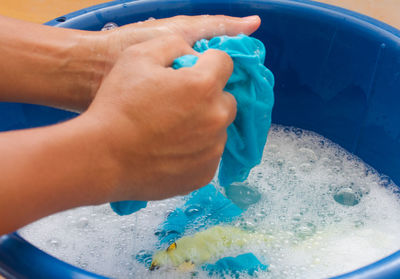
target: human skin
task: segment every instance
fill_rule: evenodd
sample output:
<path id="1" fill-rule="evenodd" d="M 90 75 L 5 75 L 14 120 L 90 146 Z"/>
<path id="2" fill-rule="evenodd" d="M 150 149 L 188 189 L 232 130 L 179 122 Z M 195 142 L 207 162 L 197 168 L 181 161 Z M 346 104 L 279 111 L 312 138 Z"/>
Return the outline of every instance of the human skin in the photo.
<path id="1" fill-rule="evenodd" d="M 90 32 L 58 29 L 17 22 L 20 26 L 5 32 L 4 25 L 0 32 L 0 49 L 4 55 L 0 56 L 0 100 L 5 101 L 16 101 L 56 106 L 85 112 L 70 121 L 46 127 L 0 133 L 0 235 L 13 231 L 35 220 L 56 212 L 79 206 L 122 200 L 154 200 L 187 193 L 208 183 L 212 178 L 216 169 L 226 141 L 226 128 L 234 119 L 236 112 L 235 98 L 223 89 L 232 71 L 232 61 L 226 53 L 214 49 L 200 55 L 191 48 L 192 43 L 201 37 L 209 37 L 221 34 L 251 33 L 260 25 L 258 17 L 245 20 L 221 17 L 181 17 L 160 21 L 152 21 L 107 32 Z M 194 67 L 174 70 L 170 67 L 174 59 L 185 54 L 199 55 L 198 61 Z M 225 31 L 220 28 L 218 22 L 225 25 Z M 2 18 L 5 24 L 11 24 L 8 19 Z M 204 31 L 197 33 L 199 24 Z"/>
<path id="2" fill-rule="evenodd" d="M 123 50 L 132 45 L 146 41 L 160 36 L 173 35 L 182 36 L 190 45 L 202 38 L 208 38 L 219 35 L 235 35 L 239 33 L 251 34 L 258 28 L 260 21 L 259 17 L 239 18 L 223 16 L 179 16 L 167 19 L 153 20 L 131 24 L 114 30 L 99 32 L 95 32 L 57 28 L 17 20 L 0 16 L 0 70 L 0 102 L 8 101 L 40 104 L 63 108 L 76 111 L 84 111 L 92 101 L 102 81 L 113 66 Z"/>

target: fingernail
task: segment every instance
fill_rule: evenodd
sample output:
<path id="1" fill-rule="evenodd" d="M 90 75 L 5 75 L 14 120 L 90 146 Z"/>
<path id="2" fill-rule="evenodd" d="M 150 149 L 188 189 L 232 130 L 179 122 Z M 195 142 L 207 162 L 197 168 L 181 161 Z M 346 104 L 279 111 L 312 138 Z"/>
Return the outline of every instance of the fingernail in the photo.
<path id="1" fill-rule="evenodd" d="M 255 22 L 259 21 L 259 16 L 257 15 L 251 15 L 253 16 L 242 17 L 242 20 L 248 22 Z"/>

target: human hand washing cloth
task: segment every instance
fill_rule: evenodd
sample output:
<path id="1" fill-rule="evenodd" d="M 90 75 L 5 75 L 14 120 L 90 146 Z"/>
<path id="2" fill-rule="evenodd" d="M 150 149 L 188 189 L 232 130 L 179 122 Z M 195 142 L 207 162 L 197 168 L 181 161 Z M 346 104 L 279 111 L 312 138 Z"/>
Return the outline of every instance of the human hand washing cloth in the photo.
<path id="1" fill-rule="evenodd" d="M 209 49 L 216 49 L 224 51 L 232 58 L 234 66 L 233 72 L 224 89 L 235 97 L 237 104 L 237 114 L 235 120 L 227 129 L 228 139 L 221 160 L 218 177 L 220 186 L 228 186 L 234 182 L 244 181 L 253 167 L 260 163 L 267 136 L 271 123 L 271 116 L 274 99 L 273 93 L 274 77 L 270 70 L 264 66 L 265 54 L 265 48 L 262 42 L 254 38 L 242 34 L 234 37 L 224 36 L 215 37 L 210 40 L 203 39 L 195 43 L 193 49 L 201 53 Z M 121 215 L 126 215 L 135 212 L 137 208 L 142 208 L 143 202 L 137 207 L 130 204 L 137 201 L 126 201 L 122 203 L 110 203 L 115 212 Z M 172 65 L 174 69 L 193 66 L 197 61 L 197 57 L 192 55 L 186 55 L 176 59 Z"/>

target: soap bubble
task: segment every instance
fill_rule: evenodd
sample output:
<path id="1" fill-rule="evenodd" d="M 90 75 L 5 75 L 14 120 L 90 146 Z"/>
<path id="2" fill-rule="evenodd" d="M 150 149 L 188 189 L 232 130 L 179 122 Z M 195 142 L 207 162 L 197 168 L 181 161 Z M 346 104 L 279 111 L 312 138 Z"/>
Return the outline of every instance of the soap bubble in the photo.
<path id="1" fill-rule="evenodd" d="M 226 196 L 234 203 L 239 207 L 243 209 L 247 209 L 250 205 L 257 203 L 260 199 L 261 195 L 253 185 L 253 187 L 247 182 L 244 182 L 240 183 L 233 183 L 229 186 L 226 189 Z"/>
<path id="2" fill-rule="evenodd" d="M 334 200 L 340 204 L 344 205 L 345 206 L 352 206 L 357 205 L 360 201 L 360 197 L 353 189 L 349 188 L 343 188 L 339 190 L 338 191 L 334 196 Z"/>
<path id="3" fill-rule="evenodd" d="M 79 218 L 79 219 L 76 224 L 77 224 L 77 227 L 82 229 L 83 228 L 87 227 L 89 223 L 89 219 L 85 217 L 83 217 Z"/>
<path id="4" fill-rule="evenodd" d="M 369 191 L 368 187 L 360 187 L 352 182 L 347 185 L 341 186 L 334 185 L 332 188 L 334 193 L 333 197 L 336 202 L 342 205 L 347 206 L 354 206 L 358 204 L 363 196 L 369 193 Z"/>
<path id="5" fill-rule="evenodd" d="M 101 30 L 101 31 L 105 31 L 114 29 L 118 27 L 119 26 L 115 23 L 113 22 L 109 22 L 105 24 Z"/>
<path id="6" fill-rule="evenodd" d="M 185 213 L 187 216 L 200 215 L 202 213 L 203 209 L 201 205 L 193 205 L 189 206 L 185 211 Z"/>
<path id="7" fill-rule="evenodd" d="M 47 243 L 49 247 L 54 248 L 58 248 L 60 247 L 62 242 L 57 238 L 49 238 L 51 239 L 47 240 Z"/>

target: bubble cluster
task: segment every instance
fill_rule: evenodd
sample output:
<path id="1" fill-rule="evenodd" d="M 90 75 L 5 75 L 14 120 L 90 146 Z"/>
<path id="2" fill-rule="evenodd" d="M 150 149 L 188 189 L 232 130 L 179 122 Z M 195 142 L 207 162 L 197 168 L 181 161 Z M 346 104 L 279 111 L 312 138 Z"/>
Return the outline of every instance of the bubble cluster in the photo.
<path id="1" fill-rule="evenodd" d="M 251 252 L 270 267 L 265 271 L 260 271 L 255 275 L 260 278 L 323 278 L 347 272 L 373 262 L 400 249 L 400 213 L 399 190 L 388 177 L 380 175 L 369 166 L 334 143 L 314 133 L 296 128 L 272 125 L 261 164 L 253 169 L 245 182 L 232 184 L 224 193 L 236 204 L 247 211 L 230 225 L 268 236 L 269 242 L 256 241 L 240 248 L 232 248 L 225 257 Z M 183 204 L 183 198 L 177 197 L 163 201 L 149 202 L 148 207 L 130 216 L 116 216 L 107 205 L 77 208 L 45 218 L 24 228 L 20 234 L 34 244 L 48 253 L 81 268 L 115 278 L 209 278 L 207 273 L 199 269 L 190 274 L 167 269 L 162 269 L 152 272 L 136 260 L 155 253 L 157 240 L 156 232 L 158 226 L 174 208 Z M 185 210 L 187 215 L 200 214 L 204 209 L 199 205 L 195 205 Z M 248 274 L 242 274 L 239 278 L 250 278 Z"/>

